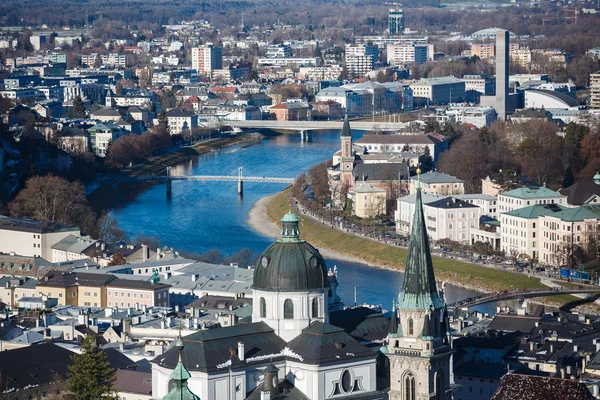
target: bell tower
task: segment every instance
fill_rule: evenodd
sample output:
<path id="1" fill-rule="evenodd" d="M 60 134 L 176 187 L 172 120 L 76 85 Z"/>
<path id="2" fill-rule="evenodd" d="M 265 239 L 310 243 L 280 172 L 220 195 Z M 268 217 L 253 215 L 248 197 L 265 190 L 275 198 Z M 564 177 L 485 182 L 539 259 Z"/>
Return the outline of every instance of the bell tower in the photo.
<path id="1" fill-rule="evenodd" d="M 346 113 L 343 126 L 341 133 L 341 143 L 340 180 L 342 184 L 349 188 L 354 185 L 352 172 L 354 167 L 355 158 L 352 149 L 352 135 L 347 114 Z"/>
<path id="2" fill-rule="evenodd" d="M 392 318 L 387 339 L 387 345 L 382 348 L 382 352 L 388 357 L 390 366 L 390 399 L 415 400 L 448 400 L 452 398 L 451 387 L 451 350 L 447 309 L 437 290 L 424 217 L 419 176 L 418 182 L 415 211 L 410 239 L 403 286 L 393 310 Z"/>

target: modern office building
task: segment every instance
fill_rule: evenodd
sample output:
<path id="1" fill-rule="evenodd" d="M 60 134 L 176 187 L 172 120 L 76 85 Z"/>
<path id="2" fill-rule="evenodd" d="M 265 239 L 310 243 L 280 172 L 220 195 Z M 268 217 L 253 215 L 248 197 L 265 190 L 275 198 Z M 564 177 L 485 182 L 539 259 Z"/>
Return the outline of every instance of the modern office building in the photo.
<path id="1" fill-rule="evenodd" d="M 413 91 L 413 96 L 417 104 L 422 104 L 437 105 L 446 104 L 454 102 L 461 102 L 465 100 L 465 81 L 451 76 L 446 77 L 424 78 L 410 85 Z"/>
<path id="2" fill-rule="evenodd" d="M 390 35 L 401 35 L 404 30 L 404 13 L 403 9 L 390 9 L 388 14 L 389 30 Z"/>
<path id="3" fill-rule="evenodd" d="M 192 68 L 198 72 L 207 75 L 211 75 L 213 70 L 219 70 L 223 68 L 222 48 L 216 47 L 211 43 L 209 43 L 203 46 L 192 48 Z"/>

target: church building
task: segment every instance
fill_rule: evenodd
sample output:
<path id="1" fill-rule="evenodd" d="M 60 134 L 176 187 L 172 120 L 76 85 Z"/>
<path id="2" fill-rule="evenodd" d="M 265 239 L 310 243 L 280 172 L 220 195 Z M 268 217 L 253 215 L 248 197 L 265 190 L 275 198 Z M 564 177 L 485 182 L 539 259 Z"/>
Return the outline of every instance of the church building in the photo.
<path id="1" fill-rule="evenodd" d="M 447 311 L 442 295 L 438 295 L 423 213 L 421 189 L 419 184 L 404 281 L 390 320 L 377 311 L 363 307 L 344 307 L 337 293 L 337 270 L 328 270 L 324 260 L 317 249 L 301 238 L 298 217 L 290 211 L 282 219 L 281 238 L 264 250 L 256 262 L 252 289 L 253 309 L 251 317 L 233 326 L 198 331 L 180 339 L 166 352 L 152 360 L 152 393 L 154 398 L 172 399 L 175 393 L 188 393 L 186 399 L 219 400 L 282 400 L 286 399 L 315 400 L 333 399 L 372 400 L 396 399 L 409 400 L 450 400 L 452 396 L 451 346 Z M 349 157 L 346 151 L 341 157 Z"/>

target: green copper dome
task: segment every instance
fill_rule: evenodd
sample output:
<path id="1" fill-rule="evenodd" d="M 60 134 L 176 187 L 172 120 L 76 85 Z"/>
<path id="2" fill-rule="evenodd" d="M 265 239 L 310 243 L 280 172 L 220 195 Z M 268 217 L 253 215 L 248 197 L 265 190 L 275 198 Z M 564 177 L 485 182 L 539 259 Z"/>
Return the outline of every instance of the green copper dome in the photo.
<path id="1" fill-rule="evenodd" d="M 328 280 L 325 262 L 317 249 L 300 238 L 299 219 L 294 213 L 288 212 L 282 219 L 282 237 L 266 249 L 258 258 L 254 274 L 253 288 L 258 290 L 282 292 L 298 292 L 324 289 L 328 287 Z"/>

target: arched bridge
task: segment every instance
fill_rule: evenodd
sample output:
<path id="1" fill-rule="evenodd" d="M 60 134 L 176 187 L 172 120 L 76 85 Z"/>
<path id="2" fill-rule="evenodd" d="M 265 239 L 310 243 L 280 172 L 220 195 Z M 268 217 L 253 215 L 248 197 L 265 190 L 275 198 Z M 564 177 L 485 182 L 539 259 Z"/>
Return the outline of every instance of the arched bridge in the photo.
<path id="1" fill-rule="evenodd" d="M 480 296 L 467 298 L 448 305 L 455 307 L 471 307 L 483 304 L 500 301 L 509 300 L 551 296 L 567 294 L 600 294 L 600 288 L 594 289 L 584 288 L 586 289 L 574 289 L 564 288 L 561 290 L 546 288 L 541 289 L 533 289 L 506 291 L 487 294 Z"/>
<path id="2" fill-rule="evenodd" d="M 140 176 L 124 178 L 124 180 L 131 181 L 143 181 L 166 182 L 167 197 L 172 196 L 172 181 L 229 181 L 238 183 L 238 194 L 243 196 L 243 182 L 250 182 L 273 183 L 293 184 L 295 179 L 293 178 L 258 176 L 250 173 L 241 166 L 227 175 L 178 175 L 174 176 L 170 174 L 170 166 L 163 171 L 167 171 L 165 175 L 159 174 L 151 176 Z"/>

